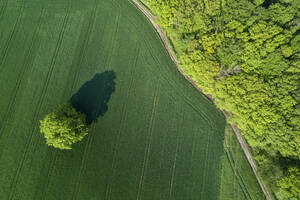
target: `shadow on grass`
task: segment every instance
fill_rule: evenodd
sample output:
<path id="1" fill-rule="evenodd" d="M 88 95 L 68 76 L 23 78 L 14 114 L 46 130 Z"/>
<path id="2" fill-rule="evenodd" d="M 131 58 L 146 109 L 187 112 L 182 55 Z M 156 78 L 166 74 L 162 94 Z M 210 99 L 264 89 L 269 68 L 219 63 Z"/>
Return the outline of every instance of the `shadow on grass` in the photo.
<path id="1" fill-rule="evenodd" d="M 97 121 L 98 116 L 103 116 L 108 109 L 108 105 L 107 104 L 109 100 L 111 95 L 115 90 L 115 83 L 116 73 L 113 71 L 106 71 L 100 74 L 98 72 L 92 79 L 83 84 L 77 92 L 71 97 L 70 101 L 73 106 L 78 112 L 83 112 L 86 116 L 86 121 L 88 125 Z"/>

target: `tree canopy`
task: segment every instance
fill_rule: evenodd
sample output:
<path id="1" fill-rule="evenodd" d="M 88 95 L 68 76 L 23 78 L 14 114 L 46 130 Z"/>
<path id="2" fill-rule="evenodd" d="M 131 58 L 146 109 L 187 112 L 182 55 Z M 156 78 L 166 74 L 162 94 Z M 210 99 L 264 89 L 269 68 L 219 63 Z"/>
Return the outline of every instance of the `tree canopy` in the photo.
<path id="1" fill-rule="evenodd" d="M 298 200 L 300 197 L 300 170 L 296 167 L 290 167 L 287 171 L 287 175 L 279 180 L 277 183 L 277 184 L 280 188 L 279 192 L 278 193 L 281 198 L 281 199 L 292 200 Z"/>
<path id="2" fill-rule="evenodd" d="M 71 149 L 73 144 L 82 140 L 88 133 L 88 129 L 86 124 L 85 115 L 76 111 L 74 107 L 69 103 L 61 105 L 53 112 L 47 115 L 46 115 L 44 119 L 40 121 L 40 129 L 41 133 L 43 133 L 46 140 L 47 145 L 50 146 L 61 149 Z"/>

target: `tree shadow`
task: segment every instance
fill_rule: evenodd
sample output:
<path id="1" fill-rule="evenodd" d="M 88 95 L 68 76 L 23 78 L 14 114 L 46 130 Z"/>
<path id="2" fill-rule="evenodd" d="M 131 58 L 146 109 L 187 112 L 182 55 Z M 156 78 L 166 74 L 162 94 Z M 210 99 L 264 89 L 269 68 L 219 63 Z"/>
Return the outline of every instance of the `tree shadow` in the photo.
<path id="1" fill-rule="evenodd" d="M 92 79 L 83 84 L 77 92 L 71 97 L 70 102 L 77 111 L 86 114 L 86 120 L 87 126 L 94 122 L 96 122 L 98 117 L 103 115 L 109 109 L 107 104 L 109 100 L 111 95 L 115 90 L 115 83 L 116 73 L 113 71 L 106 71 L 100 74 L 98 72 Z"/>

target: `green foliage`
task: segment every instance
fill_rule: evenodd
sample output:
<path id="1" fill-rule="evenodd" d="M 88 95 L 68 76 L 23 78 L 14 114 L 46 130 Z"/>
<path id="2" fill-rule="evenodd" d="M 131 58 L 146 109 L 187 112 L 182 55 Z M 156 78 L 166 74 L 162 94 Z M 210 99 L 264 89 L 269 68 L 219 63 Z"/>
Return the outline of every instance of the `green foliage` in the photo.
<path id="1" fill-rule="evenodd" d="M 283 0 L 279 1 L 265 0 L 244 0 L 230 1 L 216 0 L 208 1 L 190 0 L 186 1 L 176 0 L 144 0 L 150 9 L 156 14 L 161 27 L 170 35 L 179 59 L 179 65 L 195 82 L 205 93 L 212 95 L 218 107 L 229 112 L 231 116 L 230 123 L 235 123 L 249 143 L 257 153 L 256 157 L 260 160 L 260 167 L 265 170 L 271 169 L 272 164 L 278 165 L 273 169 L 278 172 L 272 182 L 279 180 L 284 172 L 280 162 L 273 162 L 281 157 L 300 159 L 300 79 L 300 5 L 298 0 Z M 278 190 L 277 185 L 272 183 L 274 190 Z M 265 158 L 273 161 L 271 162 L 262 162 Z M 264 152 L 261 157 L 260 152 Z"/>
<path id="2" fill-rule="evenodd" d="M 55 111 L 47 115 L 44 119 L 40 121 L 40 131 L 45 135 L 47 145 L 50 146 L 61 149 L 71 149 L 72 144 L 81 141 L 88 133 L 88 129 L 85 123 L 85 115 L 76 111 L 70 103 L 68 103 L 58 107 Z"/>
<path id="3" fill-rule="evenodd" d="M 290 167 L 287 171 L 287 175 L 280 179 L 277 183 L 278 187 L 279 187 L 279 191 L 277 195 L 278 197 L 279 195 L 280 199 L 289 200 L 298 200 L 300 197 L 300 171 L 298 167 Z"/>

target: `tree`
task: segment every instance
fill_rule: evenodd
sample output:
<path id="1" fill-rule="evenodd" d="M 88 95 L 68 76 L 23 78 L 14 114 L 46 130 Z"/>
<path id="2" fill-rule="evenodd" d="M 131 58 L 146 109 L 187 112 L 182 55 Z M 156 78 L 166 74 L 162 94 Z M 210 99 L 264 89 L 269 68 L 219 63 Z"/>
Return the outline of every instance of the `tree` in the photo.
<path id="1" fill-rule="evenodd" d="M 40 121 L 40 131 L 45 135 L 47 145 L 50 146 L 61 149 L 71 149 L 72 144 L 81 141 L 88 133 L 88 128 L 86 122 L 85 115 L 76 111 L 74 107 L 69 102 L 60 106 L 53 112 L 47 115 L 46 115 L 44 119 Z"/>
<path id="2" fill-rule="evenodd" d="M 279 187 L 279 191 L 277 195 L 278 196 L 285 200 L 296 200 L 300 198 L 300 170 L 296 167 L 290 167 L 286 176 L 285 176 L 278 181 L 277 184 Z"/>

